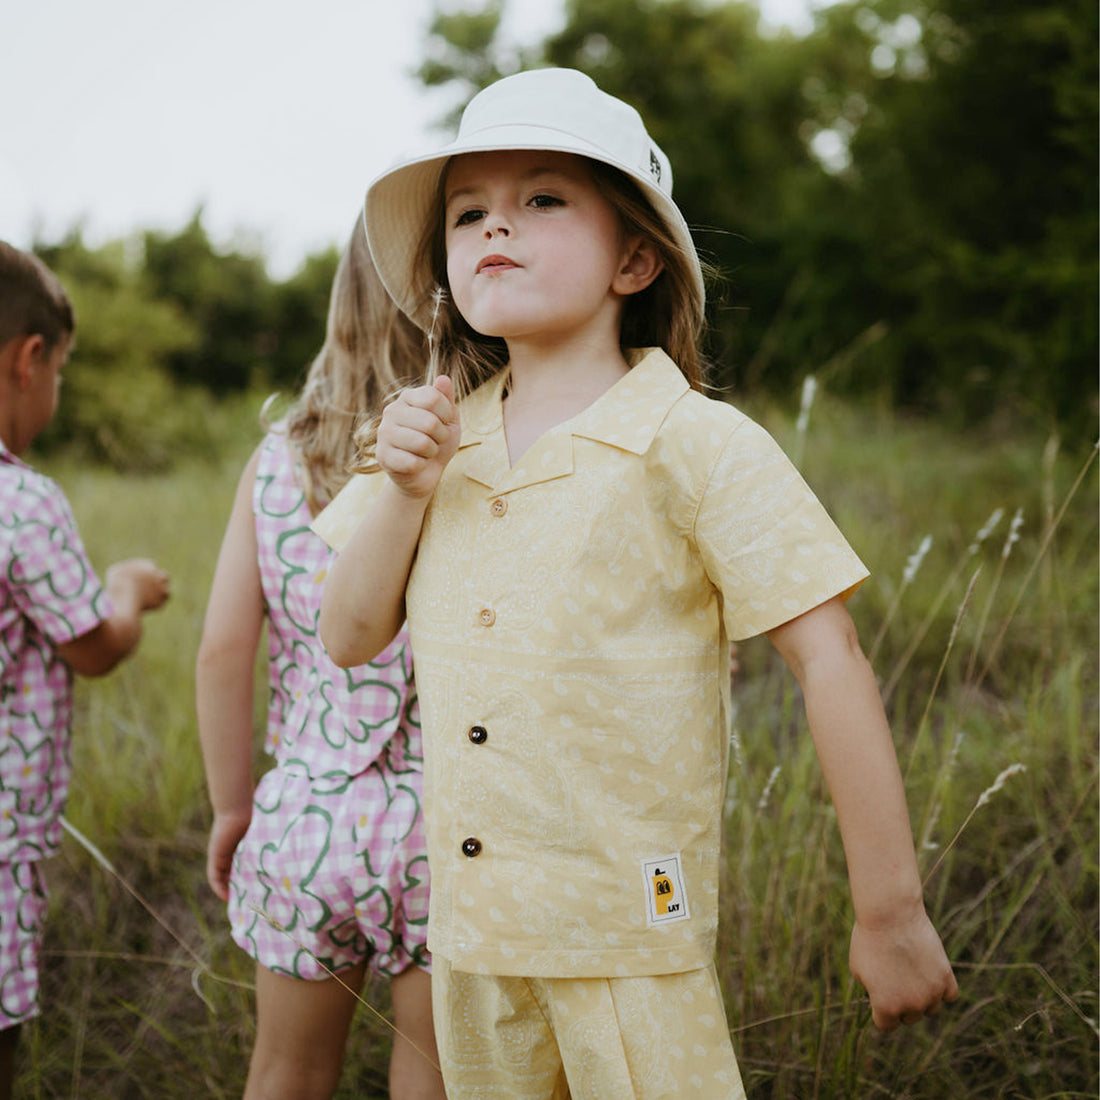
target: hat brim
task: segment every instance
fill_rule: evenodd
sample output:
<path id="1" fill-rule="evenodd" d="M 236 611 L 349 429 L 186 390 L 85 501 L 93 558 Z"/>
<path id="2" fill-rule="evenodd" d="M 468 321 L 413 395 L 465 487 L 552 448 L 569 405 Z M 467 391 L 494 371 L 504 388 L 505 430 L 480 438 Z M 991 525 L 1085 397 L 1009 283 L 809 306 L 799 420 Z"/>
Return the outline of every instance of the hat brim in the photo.
<path id="1" fill-rule="evenodd" d="M 702 270 L 688 226 L 675 202 L 646 176 L 607 156 L 606 152 L 575 135 L 545 127 L 526 125 L 501 125 L 484 128 L 428 155 L 407 160 L 381 174 L 369 186 L 365 200 L 365 224 L 372 257 L 381 280 L 399 307 L 422 329 L 427 330 L 431 322 L 434 282 L 421 248 L 431 220 L 442 173 L 452 157 L 466 153 L 513 150 L 559 152 L 584 156 L 617 169 L 639 186 L 690 263 L 698 309 L 701 315 L 705 294 Z"/>

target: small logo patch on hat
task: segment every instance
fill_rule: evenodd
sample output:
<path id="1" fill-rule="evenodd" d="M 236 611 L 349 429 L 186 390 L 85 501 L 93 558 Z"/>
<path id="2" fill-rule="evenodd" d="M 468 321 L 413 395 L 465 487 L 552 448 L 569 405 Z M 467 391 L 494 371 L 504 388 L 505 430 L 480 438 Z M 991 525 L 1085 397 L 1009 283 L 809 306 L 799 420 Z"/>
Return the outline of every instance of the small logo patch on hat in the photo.
<path id="1" fill-rule="evenodd" d="M 690 914 L 683 882 L 680 855 L 677 853 L 655 859 L 643 860 L 642 867 L 646 898 L 647 927 L 690 918 Z"/>
<path id="2" fill-rule="evenodd" d="M 650 170 L 655 179 L 659 183 L 661 179 L 661 163 L 655 151 L 651 148 L 650 153 Z"/>

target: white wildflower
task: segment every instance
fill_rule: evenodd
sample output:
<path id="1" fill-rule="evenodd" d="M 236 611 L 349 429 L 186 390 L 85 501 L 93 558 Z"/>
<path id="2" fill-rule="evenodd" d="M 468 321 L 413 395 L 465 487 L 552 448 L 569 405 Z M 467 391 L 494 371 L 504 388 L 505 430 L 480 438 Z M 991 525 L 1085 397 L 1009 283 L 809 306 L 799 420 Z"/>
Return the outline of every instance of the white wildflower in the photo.
<path id="1" fill-rule="evenodd" d="M 807 375 L 802 385 L 800 410 L 796 425 L 796 432 L 800 437 L 805 435 L 808 425 L 809 417 L 816 395 L 817 385 L 815 376 Z"/>
<path id="2" fill-rule="evenodd" d="M 1004 514 L 1004 508 L 998 507 L 991 515 L 987 521 L 977 533 L 973 541 L 968 548 L 968 554 L 972 555 L 977 553 L 980 547 L 998 525 Z"/>
<path id="3" fill-rule="evenodd" d="M 966 732 L 960 729 L 956 734 L 950 752 L 946 770 L 948 775 L 952 774 L 956 766 L 962 742 Z"/>
<path id="4" fill-rule="evenodd" d="M 932 535 L 926 535 L 921 542 L 917 549 L 907 560 L 902 579 L 903 586 L 907 586 L 913 581 L 933 543 Z"/>
<path id="5" fill-rule="evenodd" d="M 774 786 L 781 771 L 781 766 L 777 765 L 772 769 L 757 805 L 758 812 L 763 812 L 767 807 Z"/>
<path id="6" fill-rule="evenodd" d="M 436 331 L 440 308 L 446 297 L 446 292 L 442 286 L 437 285 L 432 292 L 433 310 L 427 336 L 429 350 L 428 373 L 428 382 L 434 381 L 438 372 Z"/>
<path id="7" fill-rule="evenodd" d="M 1014 545 L 1019 541 L 1020 535 L 1020 531 L 1023 521 L 1023 512 L 1022 508 L 1018 508 L 1012 519 L 1007 537 L 1002 552 L 1002 559 L 1007 559 Z"/>
<path id="8" fill-rule="evenodd" d="M 975 810 L 988 803 L 996 793 L 1002 789 L 1008 779 L 1015 775 L 1026 771 L 1025 765 L 1017 762 L 1002 771 L 996 778 L 993 784 L 981 794 L 975 806 Z"/>

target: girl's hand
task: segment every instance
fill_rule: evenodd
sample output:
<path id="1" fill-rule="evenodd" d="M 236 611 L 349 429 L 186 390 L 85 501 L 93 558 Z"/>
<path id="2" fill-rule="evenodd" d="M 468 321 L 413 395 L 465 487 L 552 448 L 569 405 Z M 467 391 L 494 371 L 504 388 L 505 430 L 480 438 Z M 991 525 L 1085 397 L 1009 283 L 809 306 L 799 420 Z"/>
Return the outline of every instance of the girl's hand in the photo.
<path id="1" fill-rule="evenodd" d="M 958 995 L 958 986 L 942 944 L 924 909 L 921 905 L 918 912 L 895 924 L 868 927 L 857 921 L 853 929 L 850 947 L 850 967 L 854 976 L 867 990 L 871 1001 L 873 1024 L 882 1031 L 894 1030 L 900 1023 L 915 1023 L 925 1016 L 935 1015 L 943 1004 L 954 1001 Z"/>
<path id="2" fill-rule="evenodd" d="M 247 831 L 251 815 L 251 804 L 246 810 L 238 813 L 215 813 L 208 844 L 207 861 L 207 880 L 214 893 L 223 901 L 228 901 L 230 873 L 235 850 Z"/>
<path id="3" fill-rule="evenodd" d="M 424 499 L 433 493 L 444 469 L 458 449 L 461 434 L 452 381 L 442 375 L 431 385 L 406 389 L 384 409 L 378 431 L 375 454 L 377 462 L 397 488 L 408 497 Z"/>

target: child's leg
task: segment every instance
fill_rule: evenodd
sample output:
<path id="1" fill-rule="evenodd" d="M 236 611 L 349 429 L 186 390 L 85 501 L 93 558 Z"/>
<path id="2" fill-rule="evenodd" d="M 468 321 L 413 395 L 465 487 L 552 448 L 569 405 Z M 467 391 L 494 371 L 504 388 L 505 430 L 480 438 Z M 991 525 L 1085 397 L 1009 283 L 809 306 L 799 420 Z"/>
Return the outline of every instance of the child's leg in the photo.
<path id="1" fill-rule="evenodd" d="M 445 1095 L 442 1077 L 438 1067 L 438 1057 L 433 1027 L 430 974 L 413 965 L 391 980 L 391 992 L 396 1028 L 389 1071 L 390 1100 L 444 1100 Z"/>
<path id="2" fill-rule="evenodd" d="M 548 1018 L 533 989 L 533 982 L 522 977 L 479 975 L 453 970 L 445 959 L 435 953 L 432 974 L 433 1010 L 448 1100 L 568 1100 L 570 1094 L 558 1046 Z M 629 1092 L 607 1091 L 605 1097 L 630 1096 Z"/>
<path id="3" fill-rule="evenodd" d="M 257 965 L 256 972 L 257 1011 L 257 1035 L 243 1100 L 329 1100 L 339 1082 L 348 1032 L 365 974 L 365 963 L 341 972 L 340 979 L 302 980 L 282 976 Z"/>
<path id="4" fill-rule="evenodd" d="M 11 1100 L 14 1076 L 14 1060 L 21 1027 L 17 1025 L 0 1031 L 0 1100 Z"/>

